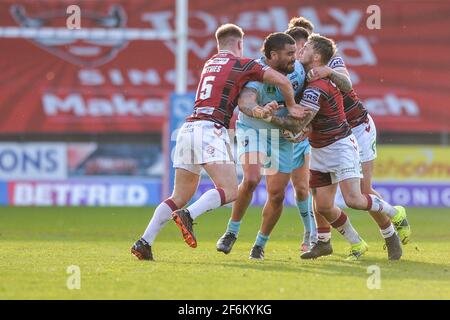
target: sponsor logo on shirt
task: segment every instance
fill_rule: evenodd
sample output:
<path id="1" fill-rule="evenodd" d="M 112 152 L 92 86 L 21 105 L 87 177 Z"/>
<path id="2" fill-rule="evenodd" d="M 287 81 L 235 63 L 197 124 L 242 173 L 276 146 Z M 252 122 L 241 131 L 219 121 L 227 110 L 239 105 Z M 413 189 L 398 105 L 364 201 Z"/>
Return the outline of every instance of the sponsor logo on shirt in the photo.
<path id="1" fill-rule="evenodd" d="M 329 67 L 333 69 L 339 67 L 345 67 L 345 65 L 343 59 L 340 57 L 334 57 L 329 63 Z"/>
<path id="2" fill-rule="evenodd" d="M 311 89 L 306 89 L 303 94 L 303 100 L 316 104 L 318 104 L 320 96 L 320 94 L 317 90 Z"/>

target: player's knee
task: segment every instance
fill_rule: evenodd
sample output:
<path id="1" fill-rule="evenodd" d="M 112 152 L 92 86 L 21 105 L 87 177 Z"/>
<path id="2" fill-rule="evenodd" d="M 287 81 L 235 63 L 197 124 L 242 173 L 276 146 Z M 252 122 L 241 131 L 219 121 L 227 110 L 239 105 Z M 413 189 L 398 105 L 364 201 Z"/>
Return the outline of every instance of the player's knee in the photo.
<path id="1" fill-rule="evenodd" d="M 351 193 L 344 196 L 344 200 L 346 204 L 349 208 L 355 209 L 359 209 L 360 210 L 365 208 L 365 203 L 364 199 L 361 194 Z"/>
<path id="2" fill-rule="evenodd" d="M 331 202 L 330 204 L 324 203 L 316 203 L 316 210 L 317 214 L 327 215 L 327 213 L 331 212 L 332 208 L 333 210 L 333 205 Z"/>
<path id="3" fill-rule="evenodd" d="M 270 202 L 280 205 L 283 203 L 285 197 L 285 193 L 284 190 L 277 190 L 268 193 L 268 198 Z"/>
<path id="4" fill-rule="evenodd" d="M 245 192 L 253 193 L 258 185 L 260 181 L 260 177 L 255 176 L 251 176 L 249 177 L 245 177 L 242 182 L 242 188 L 243 188 Z"/>
<path id="5" fill-rule="evenodd" d="M 301 184 L 296 186 L 295 187 L 296 198 L 298 201 L 302 201 L 307 199 L 309 195 L 309 190 L 307 184 Z"/>

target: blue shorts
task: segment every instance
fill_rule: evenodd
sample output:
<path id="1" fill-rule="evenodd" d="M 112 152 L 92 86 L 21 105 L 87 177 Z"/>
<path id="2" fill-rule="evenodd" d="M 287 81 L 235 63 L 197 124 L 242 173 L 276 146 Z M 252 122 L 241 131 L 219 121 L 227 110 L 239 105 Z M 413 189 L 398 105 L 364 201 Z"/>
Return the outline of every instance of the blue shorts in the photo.
<path id="1" fill-rule="evenodd" d="M 308 139 L 305 139 L 305 140 L 299 143 L 295 143 L 294 145 L 293 160 L 294 161 L 293 168 L 294 170 L 298 168 L 303 166 L 305 162 L 305 155 L 310 153 L 311 152 L 311 148 Z"/>
<path id="2" fill-rule="evenodd" d="M 237 156 L 239 163 L 243 154 L 253 152 L 259 152 L 266 156 L 264 163 L 264 168 L 271 168 L 283 173 L 290 173 L 295 169 L 303 165 L 304 161 L 304 153 L 310 151 L 309 142 L 307 141 L 297 144 L 288 141 L 279 135 L 279 130 L 275 129 L 275 132 L 278 131 L 278 136 L 273 134 L 270 129 L 255 129 L 246 125 L 239 121 L 236 122 Z"/>

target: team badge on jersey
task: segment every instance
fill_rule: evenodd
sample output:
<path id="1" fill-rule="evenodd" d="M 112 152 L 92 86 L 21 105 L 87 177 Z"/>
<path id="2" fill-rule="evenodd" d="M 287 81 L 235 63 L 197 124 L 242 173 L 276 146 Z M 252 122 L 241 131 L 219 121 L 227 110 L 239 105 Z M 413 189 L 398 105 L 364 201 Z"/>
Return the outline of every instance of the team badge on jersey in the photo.
<path id="1" fill-rule="evenodd" d="M 271 86 L 269 85 L 266 90 L 267 94 L 274 95 L 276 92 L 276 88 L 275 86 Z"/>
<path id="2" fill-rule="evenodd" d="M 213 146 L 209 145 L 207 148 L 206 152 L 211 155 L 213 155 L 215 152 L 215 148 Z"/>

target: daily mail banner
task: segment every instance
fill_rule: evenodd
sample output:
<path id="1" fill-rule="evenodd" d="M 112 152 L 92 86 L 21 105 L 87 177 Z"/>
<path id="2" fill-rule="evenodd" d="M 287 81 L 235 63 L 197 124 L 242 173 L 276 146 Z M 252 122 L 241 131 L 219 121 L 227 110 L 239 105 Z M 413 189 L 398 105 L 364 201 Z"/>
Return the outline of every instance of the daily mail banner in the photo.
<path id="1" fill-rule="evenodd" d="M 233 22 L 242 26 L 246 33 L 245 55 L 257 58 L 264 37 L 271 32 L 285 30 L 290 17 L 301 15 L 310 19 L 316 27 L 315 31 L 335 39 L 351 73 L 354 86 L 375 118 L 379 130 L 429 132 L 450 131 L 450 66 L 448 58 L 450 54 L 450 2 L 446 1 L 300 1 L 226 1 L 190 0 L 189 5 L 189 70 L 187 71 L 189 90 L 194 91 L 204 61 L 216 51 L 214 31 L 222 23 Z M 0 133 L 41 132 L 144 132 L 160 130 L 164 122 L 167 92 L 173 90 L 176 79 L 174 71 L 176 43 L 174 39 L 149 41 L 126 39 L 117 34 L 103 39 L 77 40 L 67 32 L 65 38 L 0 38 L 0 114 Z M 81 9 L 81 29 L 87 32 L 93 28 L 121 28 L 132 33 L 136 29 L 154 30 L 160 35 L 173 33 L 175 25 L 174 1 L 156 0 L 129 0 L 55 1 L 1 0 L 0 5 L 0 28 L 15 27 L 17 32 L 24 28 L 48 27 L 66 28 L 67 5 L 78 4 Z M 381 29 L 369 29 L 366 22 L 372 22 L 368 7 L 374 4 L 380 6 Z"/>

